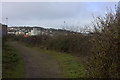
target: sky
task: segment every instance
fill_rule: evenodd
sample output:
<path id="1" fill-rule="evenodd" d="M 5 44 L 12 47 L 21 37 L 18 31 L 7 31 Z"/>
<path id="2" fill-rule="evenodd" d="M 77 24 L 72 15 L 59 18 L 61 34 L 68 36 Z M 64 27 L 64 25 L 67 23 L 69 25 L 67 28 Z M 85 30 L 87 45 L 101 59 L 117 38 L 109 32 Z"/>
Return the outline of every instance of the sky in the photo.
<path id="1" fill-rule="evenodd" d="M 115 8 L 115 4 L 117 4 L 117 2 L 3 2 L 2 5 L 2 23 L 6 24 L 6 23 L 10 26 L 40 26 L 46 28 L 63 28 L 63 26 L 75 26 L 84 27 L 84 25 L 89 25 L 93 20 L 93 16 L 91 15 L 98 16 L 103 16 L 107 12 L 107 8 L 111 7 L 113 9 Z M 6 19 L 6 18 L 8 18 L 8 23 Z"/>

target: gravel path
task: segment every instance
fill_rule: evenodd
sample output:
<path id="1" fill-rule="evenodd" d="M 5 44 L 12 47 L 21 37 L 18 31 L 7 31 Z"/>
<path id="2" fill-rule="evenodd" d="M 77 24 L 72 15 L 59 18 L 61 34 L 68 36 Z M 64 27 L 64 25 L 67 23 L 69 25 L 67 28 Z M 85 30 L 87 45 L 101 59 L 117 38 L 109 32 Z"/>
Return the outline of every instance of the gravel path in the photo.
<path id="1" fill-rule="evenodd" d="M 25 63 L 25 72 L 24 76 L 25 74 L 24 78 L 59 78 L 61 77 L 60 73 L 60 69 L 58 64 L 56 60 L 51 56 L 41 52 L 25 46 L 21 44 L 16 42 L 10 41 L 9 43 L 19 51 L 22 56 Z"/>

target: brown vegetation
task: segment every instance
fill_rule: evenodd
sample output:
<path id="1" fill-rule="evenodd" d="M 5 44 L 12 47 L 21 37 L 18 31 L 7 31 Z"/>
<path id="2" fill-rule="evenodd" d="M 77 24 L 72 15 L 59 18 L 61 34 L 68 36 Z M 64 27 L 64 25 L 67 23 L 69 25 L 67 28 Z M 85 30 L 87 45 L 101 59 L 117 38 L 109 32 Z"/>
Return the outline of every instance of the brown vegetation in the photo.
<path id="1" fill-rule="evenodd" d="M 88 56 L 92 56 L 90 57 L 89 57 L 89 61 L 86 61 L 86 66 L 88 73 L 88 77 L 99 78 L 120 78 L 120 41 L 120 15 L 119 11 L 116 10 L 116 12 L 110 12 L 105 15 L 105 17 L 97 17 L 96 21 L 97 22 L 93 24 L 94 28 L 92 32 L 91 32 L 92 34 L 88 33 L 90 34 L 84 35 L 83 33 L 71 34 L 73 33 L 66 35 L 61 35 L 53 37 L 47 36 L 45 35 L 33 36 L 25 38 L 21 36 L 15 36 L 14 38 L 15 40 L 19 40 L 29 44 L 34 45 L 40 46 L 47 49 L 50 49 L 58 51 L 70 53 L 72 54 L 82 56 L 80 55 Z"/>

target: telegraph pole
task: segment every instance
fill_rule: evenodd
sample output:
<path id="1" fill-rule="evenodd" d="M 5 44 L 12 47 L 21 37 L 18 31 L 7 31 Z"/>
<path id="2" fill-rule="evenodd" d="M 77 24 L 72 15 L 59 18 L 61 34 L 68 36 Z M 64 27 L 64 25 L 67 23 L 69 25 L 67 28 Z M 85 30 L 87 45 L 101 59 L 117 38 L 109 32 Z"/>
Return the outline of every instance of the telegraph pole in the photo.
<path id="1" fill-rule="evenodd" d="M 66 26 L 65 25 L 66 22 L 64 20 L 63 29 L 64 31 L 65 29 Z"/>
<path id="2" fill-rule="evenodd" d="M 8 25 L 8 18 L 6 18 L 6 25 Z"/>

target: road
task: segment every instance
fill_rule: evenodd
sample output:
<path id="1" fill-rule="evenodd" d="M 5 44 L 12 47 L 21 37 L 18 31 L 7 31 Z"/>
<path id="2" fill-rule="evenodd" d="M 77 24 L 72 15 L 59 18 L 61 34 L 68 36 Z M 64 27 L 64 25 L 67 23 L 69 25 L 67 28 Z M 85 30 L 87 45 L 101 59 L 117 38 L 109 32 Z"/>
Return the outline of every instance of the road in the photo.
<path id="1" fill-rule="evenodd" d="M 14 47 L 18 50 L 21 55 L 23 59 L 25 64 L 24 67 L 25 69 L 24 78 L 61 78 L 61 72 L 58 62 L 51 56 L 36 50 L 29 47 L 24 46 L 24 45 L 17 42 L 9 41 L 10 45 Z"/>

